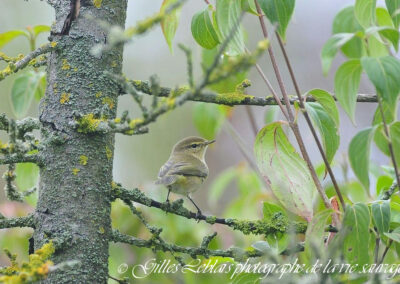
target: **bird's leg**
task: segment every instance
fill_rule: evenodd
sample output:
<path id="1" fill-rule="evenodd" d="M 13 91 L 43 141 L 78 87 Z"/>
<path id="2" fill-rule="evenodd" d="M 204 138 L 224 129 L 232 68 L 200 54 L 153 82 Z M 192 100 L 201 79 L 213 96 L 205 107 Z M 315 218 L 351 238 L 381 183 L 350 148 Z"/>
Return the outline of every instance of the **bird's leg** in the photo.
<path id="1" fill-rule="evenodd" d="M 171 189 L 168 189 L 167 198 L 166 197 L 166 202 L 169 203 L 169 197 Z"/>
<path id="2" fill-rule="evenodd" d="M 200 209 L 188 194 L 187 196 L 188 198 L 196 208 L 197 210 L 196 218 L 199 220 L 200 220 L 199 218 L 202 214 L 201 210 Z"/>
<path id="3" fill-rule="evenodd" d="M 169 197 L 171 190 L 172 189 L 168 188 L 167 199 L 166 197 L 166 202 L 168 205 L 169 206 L 170 205 L 169 198 Z M 168 214 L 168 211 L 164 212 L 167 214 Z"/>

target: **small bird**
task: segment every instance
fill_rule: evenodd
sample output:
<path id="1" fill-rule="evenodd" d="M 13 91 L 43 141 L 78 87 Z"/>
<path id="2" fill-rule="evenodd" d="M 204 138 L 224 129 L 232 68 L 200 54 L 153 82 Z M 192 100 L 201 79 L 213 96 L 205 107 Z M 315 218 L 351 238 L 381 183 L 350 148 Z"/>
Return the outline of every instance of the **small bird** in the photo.
<path id="1" fill-rule="evenodd" d="M 169 202 L 169 195 L 171 191 L 178 194 L 186 196 L 191 201 L 198 211 L 197 216 L 202 215 L 200 208 L 195 203 L 190 196 L 190 194 L 198 190 L 207 177 L 209 172 L 205 159 L 205 155 L 208 145 L 215 142 L 215 140 L 211 140 L 209 141 L 200 137 L 188 137 L 181 140 L 174 145 L 172 152 L 168 160 L 160 169 L 156 183 L 165 185 L 168 189 L 167 200 L 165 201 Z"/>

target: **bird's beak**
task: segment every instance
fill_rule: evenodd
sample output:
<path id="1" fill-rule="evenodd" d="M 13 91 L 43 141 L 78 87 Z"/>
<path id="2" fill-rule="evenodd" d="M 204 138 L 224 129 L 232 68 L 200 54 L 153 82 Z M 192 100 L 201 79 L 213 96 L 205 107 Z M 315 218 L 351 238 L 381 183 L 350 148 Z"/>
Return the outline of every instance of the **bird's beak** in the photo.
<path id="1" fill-rule="evenodd" d="M 204 145 L 208 145 L 213 143 L 217 140 L 213 139 L 215 140 L 212 140 L 204 142 Z"/>

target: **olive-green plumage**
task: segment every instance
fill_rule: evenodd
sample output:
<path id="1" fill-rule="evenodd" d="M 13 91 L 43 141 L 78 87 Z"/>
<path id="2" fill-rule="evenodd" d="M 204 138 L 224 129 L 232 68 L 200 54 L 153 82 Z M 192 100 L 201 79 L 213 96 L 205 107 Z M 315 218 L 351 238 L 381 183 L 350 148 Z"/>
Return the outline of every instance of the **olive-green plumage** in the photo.
<path id="1" fill-rule="evenodd" d="M 191 202 L 195 205 L 198 210 L 198 214 L 202 214 L 197 205 L 194 203 L 189 194 L 198 190 L 207 177 L 209 172 L 207 165 L 205 162 L 205 155 L 208 145 L 216 141 L 215 140 L 209 141 L 200 137 L 188 137 L 176 143 L 168 160 L 160 169 L 156 183 L 165 185 L 168 189 L 167 202 L 169 194 L 171 191 L 175 193 L 187 196 Z"/>

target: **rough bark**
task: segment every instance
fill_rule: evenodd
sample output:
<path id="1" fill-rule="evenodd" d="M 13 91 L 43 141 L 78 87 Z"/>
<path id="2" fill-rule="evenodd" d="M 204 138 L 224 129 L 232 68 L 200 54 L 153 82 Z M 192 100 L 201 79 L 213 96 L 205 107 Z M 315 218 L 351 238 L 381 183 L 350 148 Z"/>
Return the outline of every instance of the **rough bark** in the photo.
<path id="1" fill-rule="evenodd" d="M 78 115 L 95 114 L 110 119 L 115 118 L 118 93 L 118 88 L 103 72 L 121 73 L 123 46 L 101 54 L 101 59 L 90 55 L 91 48 L 96 44 L 105 42 L 106 38 L 105 33 L 93 19 L 102 20 L 111 25 L 124 26 L 126 15 L 127 0 L 109 0 L 97 1 L 96 8 L 91 0 L 82 1 L 79 15 L 72 25 L 68 35 L 58 35 L 70 10 L 70 0 L 49 0 L 56 12 L 56 22 L 53 28 L 53 41 L 57 41 L 57 48 L 49 55 L 47 71 L 47 90 L 40 106 L 41 135 L 46 147 L 41 153 L 43 164 L 40 171 L 40 185 L 38 205 L 35 214 L 34 247 L 38 248 L 51 239 L 55 240 L 58 247 L 53 258 L 54 263 L 73 260 L 78 260 L 80 264 L 69 270 L 51 273 L 44 283 L 106 283 L 108 276 L 109 237 L 111 233 L 110 208 L 110 187 L 112 180 L 112 155 L 114 148 L 114 133 L 97 135 L 80 133 L 71 126 Z"/>

